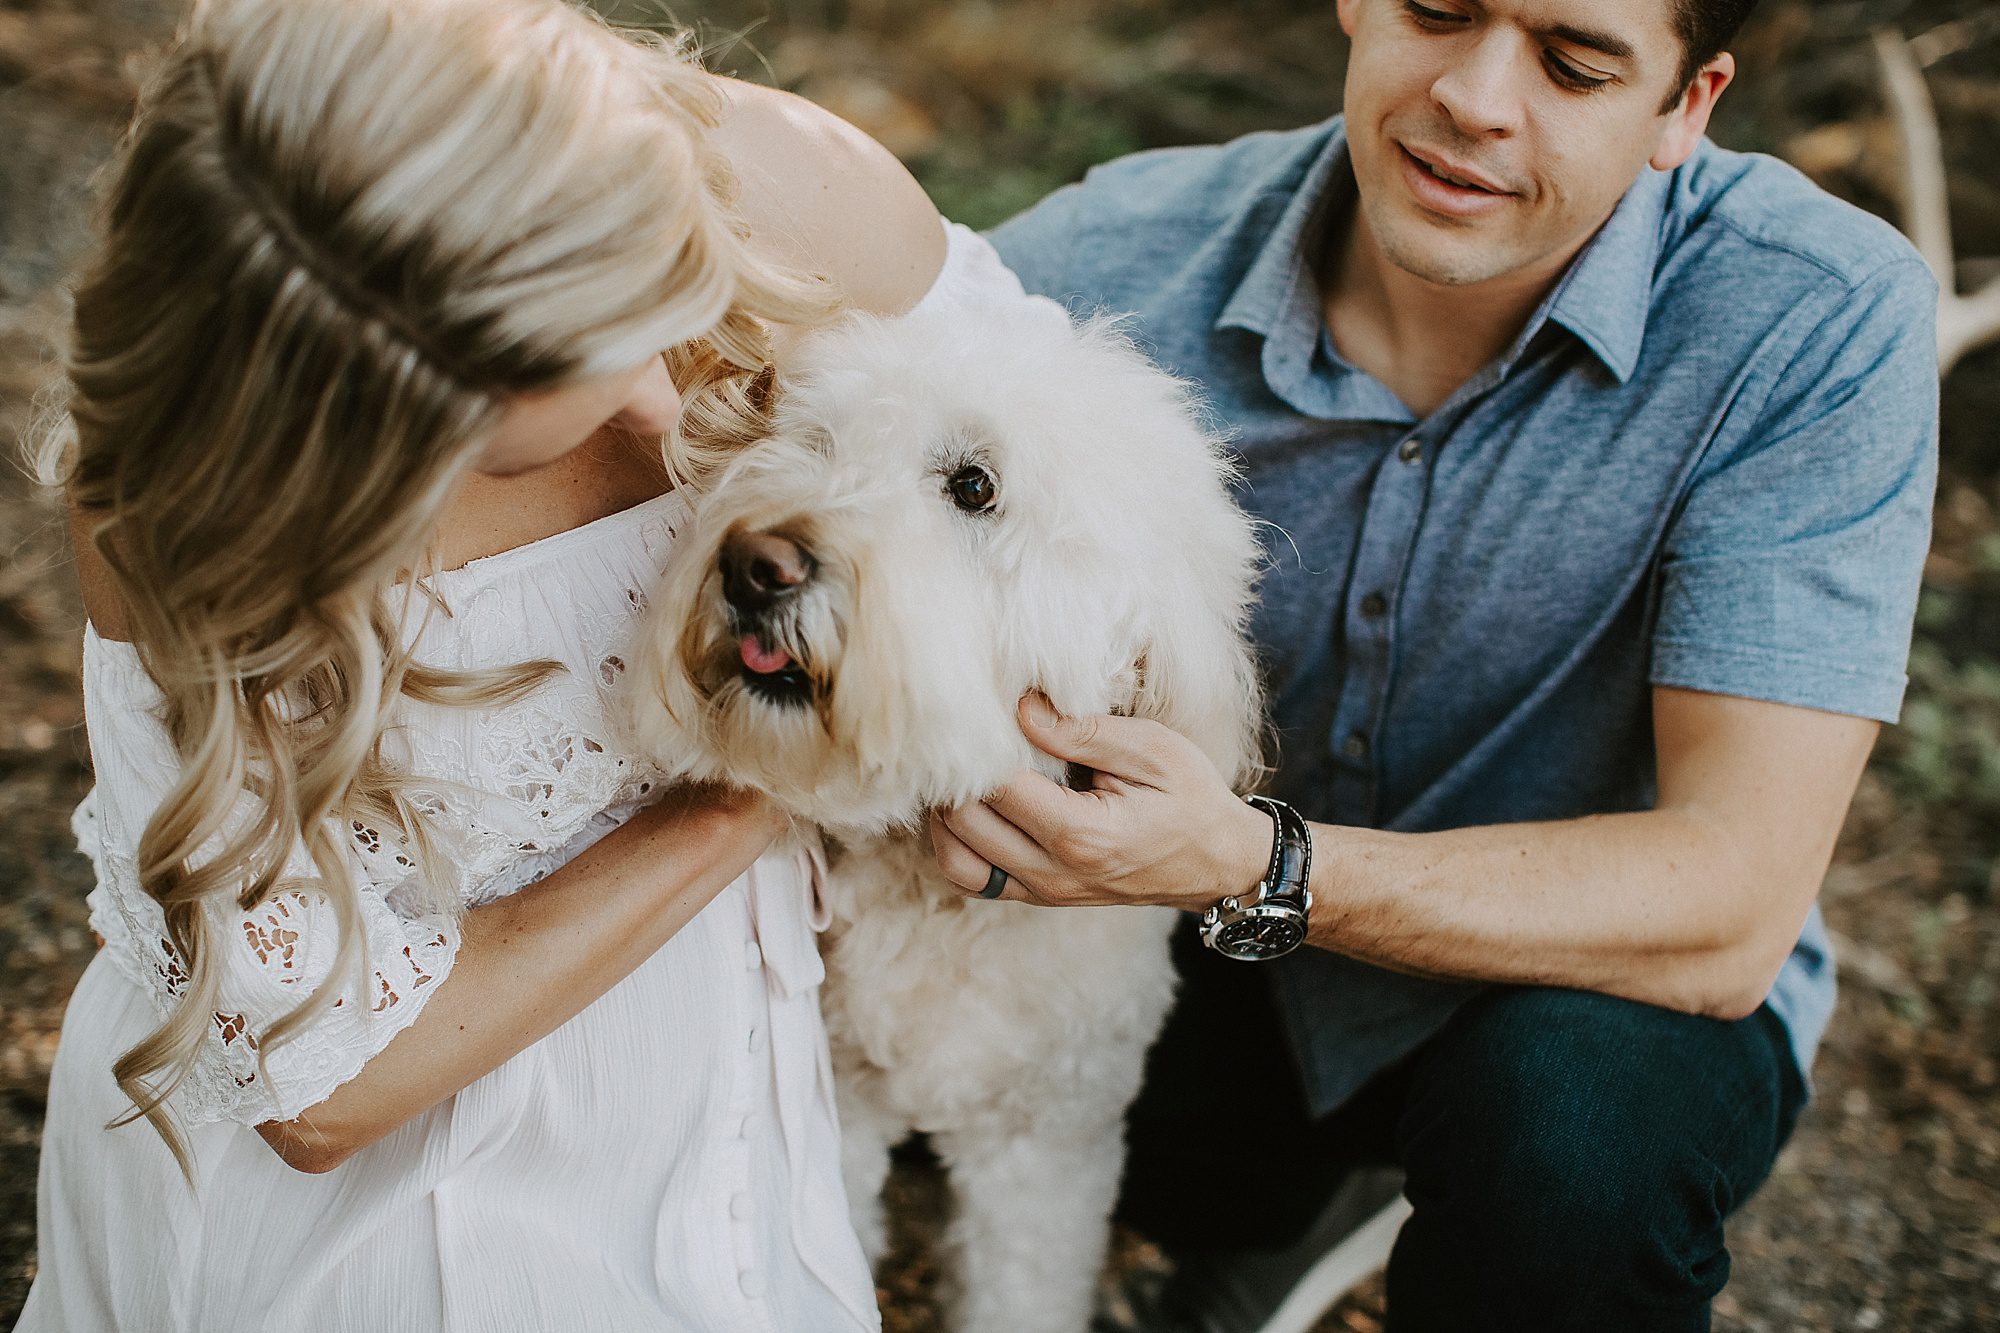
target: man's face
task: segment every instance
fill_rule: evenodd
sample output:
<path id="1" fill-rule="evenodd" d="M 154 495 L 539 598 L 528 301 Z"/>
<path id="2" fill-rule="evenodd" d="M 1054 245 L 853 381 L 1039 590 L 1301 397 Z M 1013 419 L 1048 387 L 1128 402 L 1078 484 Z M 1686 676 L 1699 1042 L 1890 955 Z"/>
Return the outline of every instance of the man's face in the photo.
<path id="1" fill-rule="evenodd" d="M 1354 41 L 1346 87 L 1346 126 L 1364 221 L 1376 245 L 1395 266 L 1430 282 L 1460 286 L 1514 274 L 1535 278 L 1553 276 L 1598 228 L 1645 165 L 1670 170 L 1693 152 L 1730 68 L 1727 55 L 1712 63 L 1689 97 L 1662 111 L 1678 80 L 1684 47 L 1671 25 L 1670 0 L 1338 0 L 1342 25 Z"/>

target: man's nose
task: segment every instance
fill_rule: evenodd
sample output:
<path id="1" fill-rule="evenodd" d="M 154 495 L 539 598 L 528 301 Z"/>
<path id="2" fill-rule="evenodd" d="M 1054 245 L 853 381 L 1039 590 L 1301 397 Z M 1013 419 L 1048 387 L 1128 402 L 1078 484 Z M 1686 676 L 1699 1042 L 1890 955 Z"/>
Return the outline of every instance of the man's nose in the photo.
<path id="1" fill-rule="evenodd" d="M 1537 68 L 1535 55 L 1521 36 L 1495 29 L 1461 49 L 1456 59 L 1432 84 L 1432 96 L 1460 130 L 1469 135 L 1507 137 L 1520 129 L 1526 79 L 1534 76 Z"/>
<path id="2" fill-rule="evenodd" d="M 744 612 L 763 612 L 809 582 L 817 566 L 808 553 L 793 539 L 772 531 L 738 531 L 730 534 L 723 545 L 719 561 L 724 597 L 731 606 Z"/>

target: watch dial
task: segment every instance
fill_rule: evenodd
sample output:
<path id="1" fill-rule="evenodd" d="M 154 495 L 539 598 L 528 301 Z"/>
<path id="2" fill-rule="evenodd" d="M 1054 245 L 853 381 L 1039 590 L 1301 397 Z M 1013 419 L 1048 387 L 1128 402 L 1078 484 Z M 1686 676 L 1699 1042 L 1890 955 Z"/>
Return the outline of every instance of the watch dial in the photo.
<path id="1" fill-rule="evenodd" d="M 1276 957 L 1291 951 L 1303 942 L 1304 932 L 1300 924 L 1286 917 L 1258 916 L 1231 923 L 1219 933 L 1218 944 L 1222 951 L 1233 957 L 1246 960 L 1259 960 Z"/>

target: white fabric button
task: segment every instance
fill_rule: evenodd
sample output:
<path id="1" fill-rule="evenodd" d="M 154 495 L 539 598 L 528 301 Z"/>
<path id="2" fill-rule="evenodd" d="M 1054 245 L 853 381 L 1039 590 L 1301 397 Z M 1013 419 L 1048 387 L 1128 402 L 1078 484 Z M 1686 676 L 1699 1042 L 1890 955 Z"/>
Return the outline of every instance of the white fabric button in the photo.
<path id="1" fill-rule="evenodd" d="M 732 1198 L 730 1206 L 730 1216 L 737 1220 L 747 1220 L 751 1215 L 753 1208 L 751 1197 L 746 1193 L 738 1193 Z"/>
<path id="2" fill-rule="evenodd" d="M 746 942 L 744 955 L 746 968 L 753 971 L 760 969 L 763 962 L 763 954 L 758 944 L 754 941 Z"/>
<path id="3" fill-rule="evenodd" d="M 753 1055 L 759 1054 L 764 1048 L 764 1033 L 762 1027 L 753 1027 L 750 1032 L 748 1040 L 748 1052 Z"/>
<path id="4" fill-rule="evenodd" d="M 756 1117 L 752 1114 L 746 1114 L 742 1118 L 737 1131 L 737 1138 L 747 1140 L 751 1138 Z"/>
<path id="5" fill-rule="evenodd" d="M 746 1270 L 739 1275 L 740 1289 L 745 1297 L 754 1300 L 762 1298 L 766 1291 L 766 1283 L 762 1273 L 756 1270 Z"/>

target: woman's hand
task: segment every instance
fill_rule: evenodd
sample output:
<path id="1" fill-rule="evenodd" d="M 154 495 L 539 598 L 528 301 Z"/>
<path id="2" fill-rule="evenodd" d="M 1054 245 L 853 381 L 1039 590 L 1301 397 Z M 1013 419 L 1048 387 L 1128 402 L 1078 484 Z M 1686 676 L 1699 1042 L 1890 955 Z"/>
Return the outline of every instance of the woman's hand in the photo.
<path id="1" fill-rule="evenodd" d="M 1272 839 L 1271 819 L 1237 797 L 1209 760 L 1191 741 L 1155 721 L 1111 716 L 1061 718 L 1039 694 L 1024 697 L 1019 710 L 1023 732 L 1043 752 L 1094 771 L 1090 790 L 1078 792 L 1028 770 L 982 801 L 932 816 L 933 847 L 947 879 L 972 894 L 986 889 L 995 865 L 1008 872 L 1003 897 L 1050 907 L 1150 902 L 1196 912 L 1256 884 L 1267 867 Z"/>
<path id="2" fill-rule="evenodd" d="M 778 839 L 792 830 L 793 818 L 762 792 L 712 783 L 683 783 L 665 788 L 657 800 L 632 816 L 633 821 L 663 824 L 669 832 L 684 835 L 695 826 L 706 827 L 718 853 L 741 863 L 735 874 L 740 874 Z"/>

